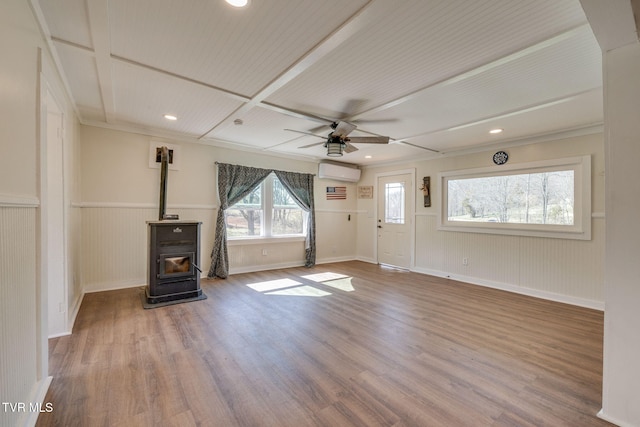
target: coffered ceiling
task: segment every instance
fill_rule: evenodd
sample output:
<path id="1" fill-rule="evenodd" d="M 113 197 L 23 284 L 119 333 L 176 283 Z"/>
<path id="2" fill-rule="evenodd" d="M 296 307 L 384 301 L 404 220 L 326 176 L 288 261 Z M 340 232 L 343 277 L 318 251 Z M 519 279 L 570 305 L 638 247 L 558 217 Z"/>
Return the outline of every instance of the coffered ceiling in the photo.
<path id="1" fill-rule="evenodd" d="M 350 136 L 383 135 L 392 138 L 389 145 L 357 144 L 358 151 L 347 153 L 338 160 L 363 165 L 422 158 L 516 144 L 548 137 L 594 132 L 603 124 L 601 50 L 578 0 L 254 0 L 244 9 L 233 8 L 222 0 L 31 0 L 82 123 L 214 145 L 310 159 L 325 159 L 326 151 L 320 138 L 286 130 L 290 129 L 326 136 L 331 122 L 344 119 L 359 126 Z M 488 134 L 493 127 L 505 129 L 498 135 Z M 164 114 L 177 115 L 178 121 L 165 120 Z"/>

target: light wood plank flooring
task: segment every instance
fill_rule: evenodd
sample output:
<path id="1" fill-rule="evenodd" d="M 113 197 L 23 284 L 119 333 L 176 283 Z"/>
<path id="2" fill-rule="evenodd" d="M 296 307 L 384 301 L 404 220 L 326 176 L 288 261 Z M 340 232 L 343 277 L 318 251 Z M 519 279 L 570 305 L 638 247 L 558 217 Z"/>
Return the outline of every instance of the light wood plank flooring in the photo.
<path id="1" fill-rule="evenodd" d="M 609 424 L 595 417 L 601 403 L 603 313 L 595 311 L 356 261 L 230 276 L 227 280 L 204 280 L 201 286 L 209 299 L 144 311 L 139 288 L 86 294 L 72 335 L 50 340 L 50 371 L 54 378 L 45 401 L 53 404 L 54 412 L 41 414 L 37 426 L 449 426 L 600 426 Z"/>

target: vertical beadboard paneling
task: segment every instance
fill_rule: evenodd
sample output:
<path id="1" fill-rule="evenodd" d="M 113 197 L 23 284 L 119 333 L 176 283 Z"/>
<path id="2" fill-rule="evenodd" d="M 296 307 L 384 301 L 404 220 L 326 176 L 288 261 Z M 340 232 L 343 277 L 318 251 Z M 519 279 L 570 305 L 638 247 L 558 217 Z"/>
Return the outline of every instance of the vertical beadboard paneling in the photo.
<path id="1" fill-rule="evenodd" d="M 604 301 L 603 286 L 604 277 L 603 272 L 604 248 L 604 220 L 594 219 L 593 224 L 593 239 L 588 241 L 557 239 L 521 238 L 521 259 L 522 271 L 520 285 L 527 288 L 539 289 L 545 291 L 597 301 Z"/>
<path id="2" fill-rule="evenodd" d="M 28 399 L 37 380 L 36 375 L 36 276 L 36 209 L 24 207 L 0 207 L 0 346 L 2 353 L 0 360 L 0 395 L 2 402 L 24 402 Z M 2 412 L 0 416 L 0 425 L 4 426 L 17 425 L 20 413 Z"/>
<path id="3" fill-rule="evenodd" d="M 575 240 L 443 231 L 437 231 L 437 217 L 433 215 L 417 215 L 416 220 L 416 270 L 423 271 L 513 290 L 521 289 L 523 293 L 565 297 L 568 301 L 581 300 L 602 304 L 604 300 L 604 218 L 594 218 L 592 224 L 592 241 Z M 463 265 L 462 258 L 468 258 L 468 266 Z"/>
<path id="4" fill-rule="evenodd" d="M 134 208 L 84 208 L 82 216 L 82 268 L 83 282 L 87 291 L 93 291 L 128 286 L 145 283 L 146 265 L 146 252 L 147 230 L 146 221 L 155 219 L 157 213 L 154 209 Z"/>
<path id="5" fill-rule="evenodd" d="M 157 209 L 133 207 L 84 207 L 82 211 L 82 265 L 81 269 L 82 281 L 85 291 L 91 292 L 146 284 L 147 264 L 147 221 L 157 220 Z M 201 221 L 201 267 L 205 272 L 210 265 L 209 254 L 213 244 L 214 223 L 217 211 L 213 209 L 170 209 L 170 213 L 177 213 L 181 219 Z"/>

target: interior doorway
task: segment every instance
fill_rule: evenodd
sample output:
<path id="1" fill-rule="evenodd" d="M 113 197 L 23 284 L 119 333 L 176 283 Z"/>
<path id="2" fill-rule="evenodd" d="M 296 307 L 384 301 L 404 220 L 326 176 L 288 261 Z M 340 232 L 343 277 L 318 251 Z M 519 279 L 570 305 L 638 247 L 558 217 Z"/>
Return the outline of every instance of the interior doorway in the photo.
<path id="1" fill-rule="evenodd" d="M 41 201 L 43 216 L 43 244 L 45 252 L 43 256 L 44 270 L 43 280 L 47 290 L 47 304 L 48 336 L 53 337 L 67 334 L 67 307 L 66 268 L 65 217 L 63 125 L 63 113 L 51 92 L 46 90 L 45 100 L 46 109 L 45 130 L 46 140 L 42 156 L 42 169 Z"/>
<path id="2" fill-rule="evenodd" d="M 413 235 L 414 223 L 413 219 L 414 201 L 413 183 L 415 174 L 411 172 L 404 172 L 399 174 L 378 176 L 377 183 L 377 217 L 376 221 L 377 233 L 377 263 L 408 269 L 412 266 L 412 256 L 414 240 Z"/>

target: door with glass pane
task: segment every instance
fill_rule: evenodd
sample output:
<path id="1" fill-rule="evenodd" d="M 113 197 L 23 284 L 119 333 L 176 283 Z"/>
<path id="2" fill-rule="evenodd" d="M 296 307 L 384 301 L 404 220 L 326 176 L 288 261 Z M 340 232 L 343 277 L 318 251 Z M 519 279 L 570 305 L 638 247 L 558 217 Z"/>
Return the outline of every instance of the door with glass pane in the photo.
<path id="1" fill-rule="evenodd" d="M 410 256 L 411 244 L 410 225 L 411 218 L 409 210 L 409 199 L 412 194 L 411 186 L 412 180 L 411 174 L 404 174 L 400 175 L 378 177 L 378 193 L 377 244 L 378 262 L 403 268 L 410 268 Z"/>

